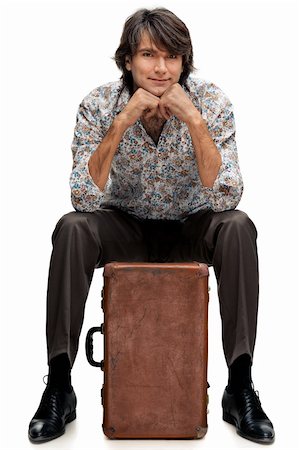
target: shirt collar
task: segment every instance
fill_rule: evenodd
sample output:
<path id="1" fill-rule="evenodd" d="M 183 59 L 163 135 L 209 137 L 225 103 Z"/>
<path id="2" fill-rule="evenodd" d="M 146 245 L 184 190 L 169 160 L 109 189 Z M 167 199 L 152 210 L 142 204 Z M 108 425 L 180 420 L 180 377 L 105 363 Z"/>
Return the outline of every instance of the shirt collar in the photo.
<path id="1" fill-rule="evenodd" d="M 115 109 L 115 113 L 117 114 L 122 111 L 128 102 L 130 98 L 129 88 L 121 86 L 121 89 L 120 94 L 117 101 Z"/>

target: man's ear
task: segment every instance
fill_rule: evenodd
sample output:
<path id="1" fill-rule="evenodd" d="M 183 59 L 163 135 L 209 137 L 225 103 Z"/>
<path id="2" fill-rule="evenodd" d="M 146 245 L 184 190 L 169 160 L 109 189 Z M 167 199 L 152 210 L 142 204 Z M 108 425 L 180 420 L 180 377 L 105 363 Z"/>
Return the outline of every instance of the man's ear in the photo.
<path id="1" fill-rule="evenodd" d="M 125 65 L 127 70 L 130 71 L 131 69 L 131 58 L 128 54 L 125 58 Z"/>

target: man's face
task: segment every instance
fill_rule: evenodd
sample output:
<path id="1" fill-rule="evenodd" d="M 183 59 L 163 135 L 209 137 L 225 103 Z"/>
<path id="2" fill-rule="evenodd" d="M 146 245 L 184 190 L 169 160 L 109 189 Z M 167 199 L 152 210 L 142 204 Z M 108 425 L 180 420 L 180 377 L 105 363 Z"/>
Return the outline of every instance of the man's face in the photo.
<path id="1" fill-rule="evenodd" d="M 131 71 L 134 83 L 134 91 L 140 87 L 161 98 L 162 95 L 169 86 L 178 82 L 183 71 L 182 60 L 182 56 L 170 54 L 166 49 L 158 49 L 149 38 L 148 33 L 144 32 L 136 52 L 131 58 L 127 56 L 126 68 Z"/>

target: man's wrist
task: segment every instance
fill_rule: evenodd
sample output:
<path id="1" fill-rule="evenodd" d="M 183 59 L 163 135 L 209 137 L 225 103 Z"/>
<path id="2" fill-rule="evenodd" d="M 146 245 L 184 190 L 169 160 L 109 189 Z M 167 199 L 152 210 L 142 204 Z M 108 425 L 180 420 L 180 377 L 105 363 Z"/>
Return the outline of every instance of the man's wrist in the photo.
<path id="1" fill-rule="evenodd" d="M 116 115 L 116 116 L 113 122 L 113 124 L 117 130 L 118 131 L 123 134 L 127 129 L 130 126 L 126 115 L 123 111 Z"/>
<path id="2" fill-rule="evenodd" d="M 189 129 L 190 130 L 195 128 L 197 129 L 200 127 L 205 127 L 205 122 L 200 113 L 197 109 L 196 110 L 191 112 L 187 118 L 185 122 Z"/>

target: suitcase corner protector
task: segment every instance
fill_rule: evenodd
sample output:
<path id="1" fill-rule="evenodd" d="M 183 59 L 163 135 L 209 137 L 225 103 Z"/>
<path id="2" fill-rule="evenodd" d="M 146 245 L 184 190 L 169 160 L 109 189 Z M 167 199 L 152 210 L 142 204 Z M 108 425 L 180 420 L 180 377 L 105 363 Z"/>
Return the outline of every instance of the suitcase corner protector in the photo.
<path id="1" fill-rule="evenodd" d="M 116 431 L 114 427 L 105 427 L 103 423 L 102 425 L 103 433 L 106 434 L 104 435 L 110 439 L 115 439 L 115 431 Z"/>
<path id="2" fill-rule="evenodd" d="M 207 425 L 206 427 L 198 426 L 197 426 L 195 430 L 196 430 L 196 439 L 200 439 L 204 437 L 206 434 L 208 429 Z"/>

